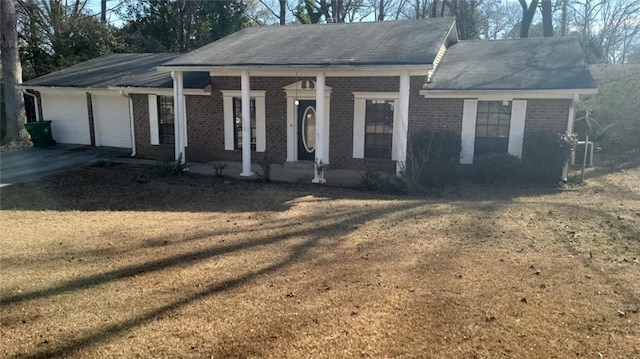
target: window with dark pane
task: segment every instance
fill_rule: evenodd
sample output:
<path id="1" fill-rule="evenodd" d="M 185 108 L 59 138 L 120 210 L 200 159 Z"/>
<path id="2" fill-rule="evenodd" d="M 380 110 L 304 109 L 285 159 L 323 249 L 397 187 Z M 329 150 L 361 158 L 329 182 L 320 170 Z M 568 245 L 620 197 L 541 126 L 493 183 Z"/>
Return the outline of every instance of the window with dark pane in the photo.
<path id="1" fill-rule="evenodd" d="M 478 101 L 475 138 L 474 153 L 476 155 L 487 153 L 507 153 L 508 147 L 511 113 L 511 101 Z"/>
<path id="2" fill-rule="evenodd" d="M 365 112 L 365 158 L 378 158 L 391 159 L 394 112 L 394 100 L 367 100 Z"/>
<path id="3" fill-rule="evenodd" d="M 174 144 L 175 140 L 174 131 L 174 114 L 175 116 L 173 96 L 157 96 L 158 119 L 159 125 L 158 127 L 159 131 L 159 136 L 160 144 Z"/>
<path id="4" fill-rule="evenodd" d="M 234 130 L 234 149 L 242 149 L 243 138 L 242 135 L 242 102 L 240 98 L 234 98 L 233 101 Z M 252 150 L 256 150 L 256 118 L 255 99 L 251 97 L 250 104 L 251 141 L 251 146 Z"/>

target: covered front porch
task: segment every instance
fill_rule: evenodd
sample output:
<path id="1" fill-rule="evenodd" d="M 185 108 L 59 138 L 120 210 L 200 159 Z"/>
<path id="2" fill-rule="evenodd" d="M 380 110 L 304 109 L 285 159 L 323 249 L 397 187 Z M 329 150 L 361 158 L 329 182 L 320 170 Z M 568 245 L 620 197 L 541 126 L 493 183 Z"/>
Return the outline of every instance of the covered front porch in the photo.
<path id="1" fill-rule="evenodd" d="M 376 69 L 355 72 L 348 69 L 317 69 L 301 68 L 274 70 L 255 69 L 241 70 L 207 68 L 214 84 L 217 78 L 237 79 L 236 88 L 222 85 L 214 90 L 222 99 L 224 118 L 224 150 L 237 152 L 236 161 L 214 161 L 229 163 L 239 161 L 240 167 L 228 165 L 226 174 L 247 177 L 256 177 L 256 164 L 268 156 L 266 142 L 285 144 L 284 132 L 286 135 L 286 156 L 271 165 L 275 168 L 282 167 L 282 175 L 290 175 L 293 180 L 307 178 L 314 183 L 324 183 L 329 180 L 346 178 L 342 171 L 351 167 L 331 166 L 331 156 L 338 146 L 344 151 L 345 147 L 354 148 L 349 158 L 360 159 L 364 158 L 365 133 L 364 112 L 366 98 L 394 100 L 395 113 L 393 123 L 393 149 L 390 160 L 395 161 L 396 174 L 400 174 L 406 162 L 411 75 L 421 75 L 424 69 L 406 69 L 393 71 Z M 182 84 L 183 71 L 204 71 L 205 68 L 185 68 L 180 71 L 172 69 L 174 104 L 175 160 L 190 161 L 185 136 L 187 123 Z M 377 92 L 371 88 L 357 88 L 357 92 L 334 91 L 326 82 L 339 79 L 343 82 L 349 78 L 374 78 L 378 77 L 395 78 L 395 85 L 383 92 Z M 344 139 L 346 131 L 339 129 L 342 140 L 331 139 L 331 131 L 336 131 L 333 121 L 348 121 L 353 130 L 352 143 L 348 143 L 351 139 Z M 281 81 L 277 87 L 270 86 L 267 92 L 264 87 L 265 81 L 272 83 Z M 276 128 L 283 133 L 283 137 L 270 136 Z M 353 114 L 348 117 L 343 109 L 345 104 Z M 355 171 L 349 171 L 352 175 L 356 180 L 360 177 Z M 274 106 L 278 108 L 279 114 L 273 115 Z M 339 102 L 332 111 L 332 101 Z M 348 128 L 350 138 L 352 130 Z M 329 175 L 335 171 L 336 175 Z"/>

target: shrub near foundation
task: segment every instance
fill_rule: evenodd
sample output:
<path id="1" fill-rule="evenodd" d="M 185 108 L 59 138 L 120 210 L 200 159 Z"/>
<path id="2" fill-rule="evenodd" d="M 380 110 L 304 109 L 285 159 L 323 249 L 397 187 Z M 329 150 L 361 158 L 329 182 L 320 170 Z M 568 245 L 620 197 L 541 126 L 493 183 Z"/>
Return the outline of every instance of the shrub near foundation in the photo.
<path id="1" fill-rule="evenodd" d="M 538 131 L 526 135 L 524 139 L 522 159 L 506 153 L 491 153 L 479 155 L 474 158 L 471 181 L 479 183 L 486 183 L 490 184 L 507 183 L 554 184 L 560 179 L 563 167 L 568 158 L 575 143 L 574 136 L 570 134 L 561 134 L 549 131 Z"/>
<path id="2" fill-rule="evenodd" d="M 561 134 L 549 131 L 538 131 L 525 136 L 523 146 L 522 173 L 522 180 L 527 182 L 542 183 L 552 183 L 558 181 L 561 176 L 563 167 L 568 160 L 572 149 L 576 142 L 573 135 Z"/>
<path id="3" fill-rule="evenodd" d="M 485 184 L 497 184 L 517 182 L 522 178 L 521 169 L 522 169 L 521 160 L 516 156 L 505 153 L 488 153 L 475 156 L 471 172 L 473 176 L 469 179 L 473 182 Z"/>
<path id="4" fill-rule="evenodd" d="M 459 164 L 461 145 L 460 135 L 453 132 L 441 132 L 421 131 L 412 136 L 409 146 L 408 163 L 406 170 L 407 185 L 411 191 L 422 191 L 430 188 L 439 187 L 452 184 L 458 181 L 460 177 Z"/>

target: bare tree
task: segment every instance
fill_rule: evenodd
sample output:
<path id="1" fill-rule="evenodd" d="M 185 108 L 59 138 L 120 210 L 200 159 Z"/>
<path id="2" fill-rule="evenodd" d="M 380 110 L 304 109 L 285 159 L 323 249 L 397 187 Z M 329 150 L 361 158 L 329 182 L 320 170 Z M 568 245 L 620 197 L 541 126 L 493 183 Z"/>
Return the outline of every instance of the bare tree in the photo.
<path id="1" fill-rule="evenodd" d="M 107 4 L 107 0 L 101 0 L 101 9 L 100 18 L 102 23 L 106 23 Z"/>
<path id="2" fill-rule="evenodd" d="M 589 62 L 621 63 L 628 61 L 628 55 L 632 49 L 640 45 L 640 3 L 633 0 L 577 0 L 570 3 L 569 19 L 570 23 L 580 36 Z"/>
<path id="3" fill-rule="evenodd" d="M 28 137 L 23 127 L 26 120 L 24 104 L 24 99 L 21 92 L 15 88 L 22 82 L 22 72 L 19 55 L 16 5 L 14 0 L 2 0 L 0 3 L 0 47 L 2 63 L 2 69 L 3 91 L 6 109 L 6 139 L 15 140 Z"/>
<path id="4" fill-rule="evenodd" d="M 528 38 L 530 29 L 539 1 L 540 0 L 531 0 L 531 4 L 527 4 L 526 0 L 518 0 L 522 8 L 522 16 L 520 36 L 522 38 Z"/>
<path id="5" fill-rule="evenodd" d="M 482 20 L 480 30 L 483 39 L 497 39 L 518 37 L 518 31 L 514 31 L 517 27 L 521 20 L 521 8 L 519 4 L 515 3 L 504 3 L 497 1 L 487 1 L 482 3 L 479 9 Z"/>
<path id="6" fill-rule="evenodd" d="M 543 22 L 543 37 L 553 37 L 554 33 L 553 24 L 552 9 L 552 5 L 551 0 L 541 0 L 541 11 Z"/>

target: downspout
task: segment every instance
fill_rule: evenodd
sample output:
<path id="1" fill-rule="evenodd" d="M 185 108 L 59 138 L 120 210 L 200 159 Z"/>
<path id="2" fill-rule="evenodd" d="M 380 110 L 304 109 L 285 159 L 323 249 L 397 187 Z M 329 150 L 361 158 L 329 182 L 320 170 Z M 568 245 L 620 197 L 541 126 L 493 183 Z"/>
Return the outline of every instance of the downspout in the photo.
<path id="1" fill-rule="evenodd" d="M 27 95 L 33 98 L 34 100 L 35 109 L 36 121 L 39 122 L 40 120 L 39 116 L 39 112 L 38 99 L 36 95 L 28 92 L 27 91 L 26 89 L 22 89 L 23 94 Z"/>
<path id="2" fill-rule="evenodd" d="M 133 100 L 130 94 L 124 92 L 124 90 L 120 90 L 120 95 L 127 98 L 128 99 L 129 107 L 130 128 L 131 136 L 132 151 L 130 155 L 130 157 L 135 157 L 136 155 L 136 151 L 135 130 L 135 126 L 133 112 Z"/>

